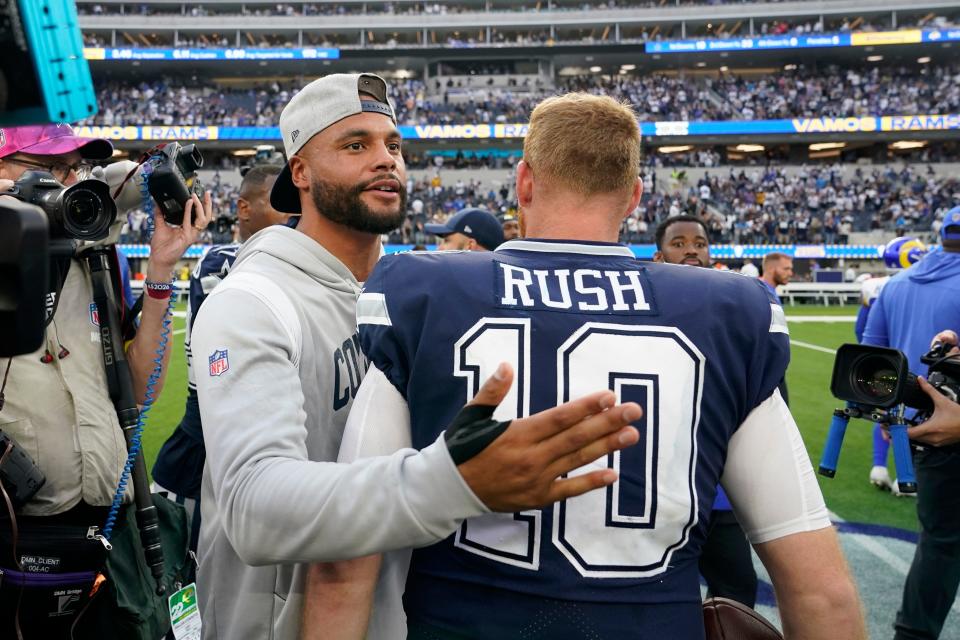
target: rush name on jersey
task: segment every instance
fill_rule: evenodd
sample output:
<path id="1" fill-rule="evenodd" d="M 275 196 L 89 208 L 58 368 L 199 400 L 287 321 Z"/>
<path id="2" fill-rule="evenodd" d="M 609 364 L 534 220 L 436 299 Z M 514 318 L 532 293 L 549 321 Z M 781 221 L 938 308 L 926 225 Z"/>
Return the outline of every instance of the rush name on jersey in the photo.
<path id="1" fill-rule="evenodd" d="M 700 600 L 697 559 L 731 435 L 754 408 L 771 395 L 783 377 L 790 356 L 784 313 L 760 281 L 733 274 L 683 266 L 643 263 L 622 245 L 521 240 L 507 242 L 494 252 L 420 252 L 385 256 L 377 265 L 357 303 L 362 351 L 405 397 L 410 411 L 412 443 L 419 449 L 431 443 L 503 360 L 513 364 L 514 386 L 494 416 L 502 420 L 528 415 L 604 388 L 615 391 L 620 401 L 636 401 L 643 409 L 639 444 L 574 472 L 581 473 L 606 465 L 620 472 L 616 484 L 539 510 L 515 514 L 493 514 L 467 520 L 457 533 L 441 543 L 414 552 L 404 598 L 409 617 L 448 626 L 447 621 L 500 615 L 477 601 L 479 587 L 530 597 L 591 603 L 689 603 L 697 620 Z M 424 613 L 432 601 L 441 614 Z"/>

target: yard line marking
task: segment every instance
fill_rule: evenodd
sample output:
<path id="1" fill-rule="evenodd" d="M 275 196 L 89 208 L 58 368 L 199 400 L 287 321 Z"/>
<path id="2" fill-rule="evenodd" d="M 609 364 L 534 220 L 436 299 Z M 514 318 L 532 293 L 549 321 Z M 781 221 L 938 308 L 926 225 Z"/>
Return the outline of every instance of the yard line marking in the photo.
<path id="1" fill-rule="evenodd" d="M 805 342 L 791 339 L 790 341 L 791 345 L 793 345 L 829 354 L 834 355 L 836 354 L 836 350 Z"/>
<path id="2" fill-rule="evenodd" d="M 847 323 L 856 321 L 856 316 L 843 316 L 821 315 L 817 316 L 813 315 L 809 316 L 792 316 L 788 315 L 786 318 L 788 322 L 803 323 L 838 323 L 840 322 Z"/>
<path id="3" fill-rule="evenodd" d="M 171 315 L 176 318 L 185 318 L 187 315 L 186 311 L 172 311 Z"/>
<path id="4" fill-rule="evenodd" d="M 178 329 L 180 330 L 176 330 L 171 334 L 174 335 L 174 336 L 184 334 L 186 331 L 186 329 Z"/>
<path id="5" fill-rule="evenodd" d="M 864 534 L 858 534 L 844 533 L 844 539 L 848 539 L 862 548 L 895 571 L 901 575 L 906 576 L 909 571 L 911 563 L 906 561 L 892 553 L 889 549 L 885 548 L 879 541 L 873 540 L 871 536 Z M 837 522 L 845 522 L 844 519 L 829 509 L 828 514 L 831 520 Z M 960 613 L 960 598 L 953 603 L 951 609 L 956 613 Z"/>

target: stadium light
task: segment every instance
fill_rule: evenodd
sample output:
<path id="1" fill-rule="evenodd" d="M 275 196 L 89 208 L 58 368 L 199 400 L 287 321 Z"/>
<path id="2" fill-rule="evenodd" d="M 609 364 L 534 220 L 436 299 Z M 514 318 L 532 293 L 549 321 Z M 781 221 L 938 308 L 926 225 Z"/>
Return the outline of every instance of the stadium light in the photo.
<path id="1" fill-rule="evenodd" d="M 917 62 L 920 64 L 925 64 L 930 63 L 932 57 L 928 56 L 924 56 L 919 58 L 918 57 Z"/>
<path id="2" fill-rule="evenodd" d="M 256 149 L 237 149 L 232 152 L 232 155 L 236 157 L 250 157 L 256 155 L 257 152 Z"/>
<path id="3" fill-rule="evenodd" d="M 878 62 L 883 60 L 885 58 L 881 55 L 871 55 L 865 59 L 869 62 Z"/>
<path id="4" fill-rule="evenodd" d="M 702 61 L 701 62 L 697 62 L 696 65 L 699 68 L 705 68 L 707 65 L 707 63 Z"/>
<path id="5" fill-rule="evenodd" d="M 591 66 L 589 70 L 593 73 L 598 73 L 603 69 L 599 66 Z"/>
<path id="6" fill-rule="evenodd" d="M 621 70 L 624 71 L 632 71 L 636 69 L 636 65 L 634 64 L 625 64 L 621 65 Z"/>
<path id="7" fill-rule="evenodd" d="M 683 145 L 679 146 L 663 146 L 658 148 L 657 151 L 660 153 L 667 154 L 678 153 L 688 151 L 693 149 L 692 145 Z"/>
<path id="8" fill-rule="evenodd" d="M 841 149 L 846 147 L 846 142 L 826 142 L 824 143 L 814 143 L 809 145 L 809 151 L 819 151 L 834 150 Z"/>
<path id="9" fill-rule="evenodd" d="M 798 69 L 796 64 L 788 64 L 784 66 L 784 70 L 786 71 L 790 71 Z"/>
<path id="10" fill-rule="evenodd" d="M 738 144 L 733 150 L 744 153 L 748 153 L 761 152 L 765 150 L 765 146 L 757 144 Z"/>
<path id="11" fill-rule="evenodd" d="M 891 149 L 896 150 L 905 150 L 916 149 L 925 147 L 928 143 L 925 141 L 898 141 L 889 145 Z"/>

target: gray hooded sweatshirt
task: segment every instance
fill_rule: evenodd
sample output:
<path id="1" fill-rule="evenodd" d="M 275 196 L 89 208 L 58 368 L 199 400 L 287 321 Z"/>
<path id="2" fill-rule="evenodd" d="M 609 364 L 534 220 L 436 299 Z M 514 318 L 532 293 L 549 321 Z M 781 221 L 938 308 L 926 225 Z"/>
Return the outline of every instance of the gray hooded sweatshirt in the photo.
<path id="1" fill-rule="evenodd" d="M 366 458 L 350 464 L 335 464 L 347 415 L 367 365 L 358 347 L 354 305 L 361 286 L 341 262 L 311 238 L 295 230 L 278 226 L 260 231 L 243 246 L 230 274 L 204 302 L 192 331 L 194 362 L 207 455 L 202 487 L 198 586 L 204 639 L 242 640 L 297 639 L 300 632 L 306 562 L 342 560 L 385 551 L 431 544 L 452 534 L 463 519 L 488 511 L 463 481 L 441 439 L 419 452 L 407 448 L 388 457 Z"/>

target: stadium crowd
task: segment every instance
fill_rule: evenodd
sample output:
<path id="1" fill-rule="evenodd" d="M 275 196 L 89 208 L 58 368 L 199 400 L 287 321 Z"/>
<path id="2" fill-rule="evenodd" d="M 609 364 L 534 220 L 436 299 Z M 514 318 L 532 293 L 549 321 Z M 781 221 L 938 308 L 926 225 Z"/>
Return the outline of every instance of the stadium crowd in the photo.
<path id="1" fill-rule="evenodd" d="M 960 64 L 928 65 L 921 67 L 874 66 L 865 68 L 824 67 L 819 69 L 798 68 L 767 75 L 714 74 L 710 75 L 591 75 L 562 78 L 552 86 L 542 79 L 521 76 L 508 87 L 494 86 L 493 76 L 478 76 L 475 81 L 432 79 L 430 85 L 415 79 L 394 81 L 390 90 L 401 125 L 525 122 L 533 105 L 548 95 L 577 90 L 606 95 L 631 103 L 642 120 L 713 120 L 941 113 L 956 113 L 960 105 Z M 167 125 L 276 126 L 281 108 L 295 93 L 294 84 L 274 82 L 249 88 L 216 87 L 195 78 L 187 84 L 169 79 L 129 84 L 109 82 L 98 90 L 99 114 L 83 124 L 112 125 Z"/>
<path id="2" fill-rule="evenodd" d="M 727 167 L 694 181 L 688 179 L 684 170 L 674 170 L 668 180 L 657 182 L 655 172 L 645 170 L 645 194 L 638 208 L 623 222 L 622 237 L 626 243 L 651 243 L 656 225 L 671 216 L 694 215 L 705 219 L 713 243 L 762 244 L 848 243 L 851 233 L 881 229 L 926 237 L 933 230 L 934 235 L 945 212 L 957 204 L 960 179 L 940 177 L 930 168 L 905 163 L 901 168 L 857 168 L 845 171 L 843 164 L 802 166 L 796 171 L 789 172 L 780 167 Z M 384 240 L 400 244 L 429 244 L 433 239 L 423 230 L 426 224 L 439 223 L 467 207 L 484 207 L 502 216 L 517 214 L 512 171 L 506 180 L 484 183 L 466 173 L 431 171 L 429 177 L 418 180 L 408 179 L 408 214 L 402 226 Z M 231 242 L 235 232 L 236 187 L 220 180 L 218 172 L 210 185 L 214 206 L 214 223 L 205 231 L 202 240 L 215 243 Z M 124 243 L 143 242 L 147 228 L 145 212 L 138 210 L 129 213 L 123 236 Z M 516 156 L 505 156 L 499 166 L 513 168 Z M 434 166 L 467 167 L 471 164 L 455 160 Z M 430 159 L 418 157 L 412 166 L 425 166 Z"/>

